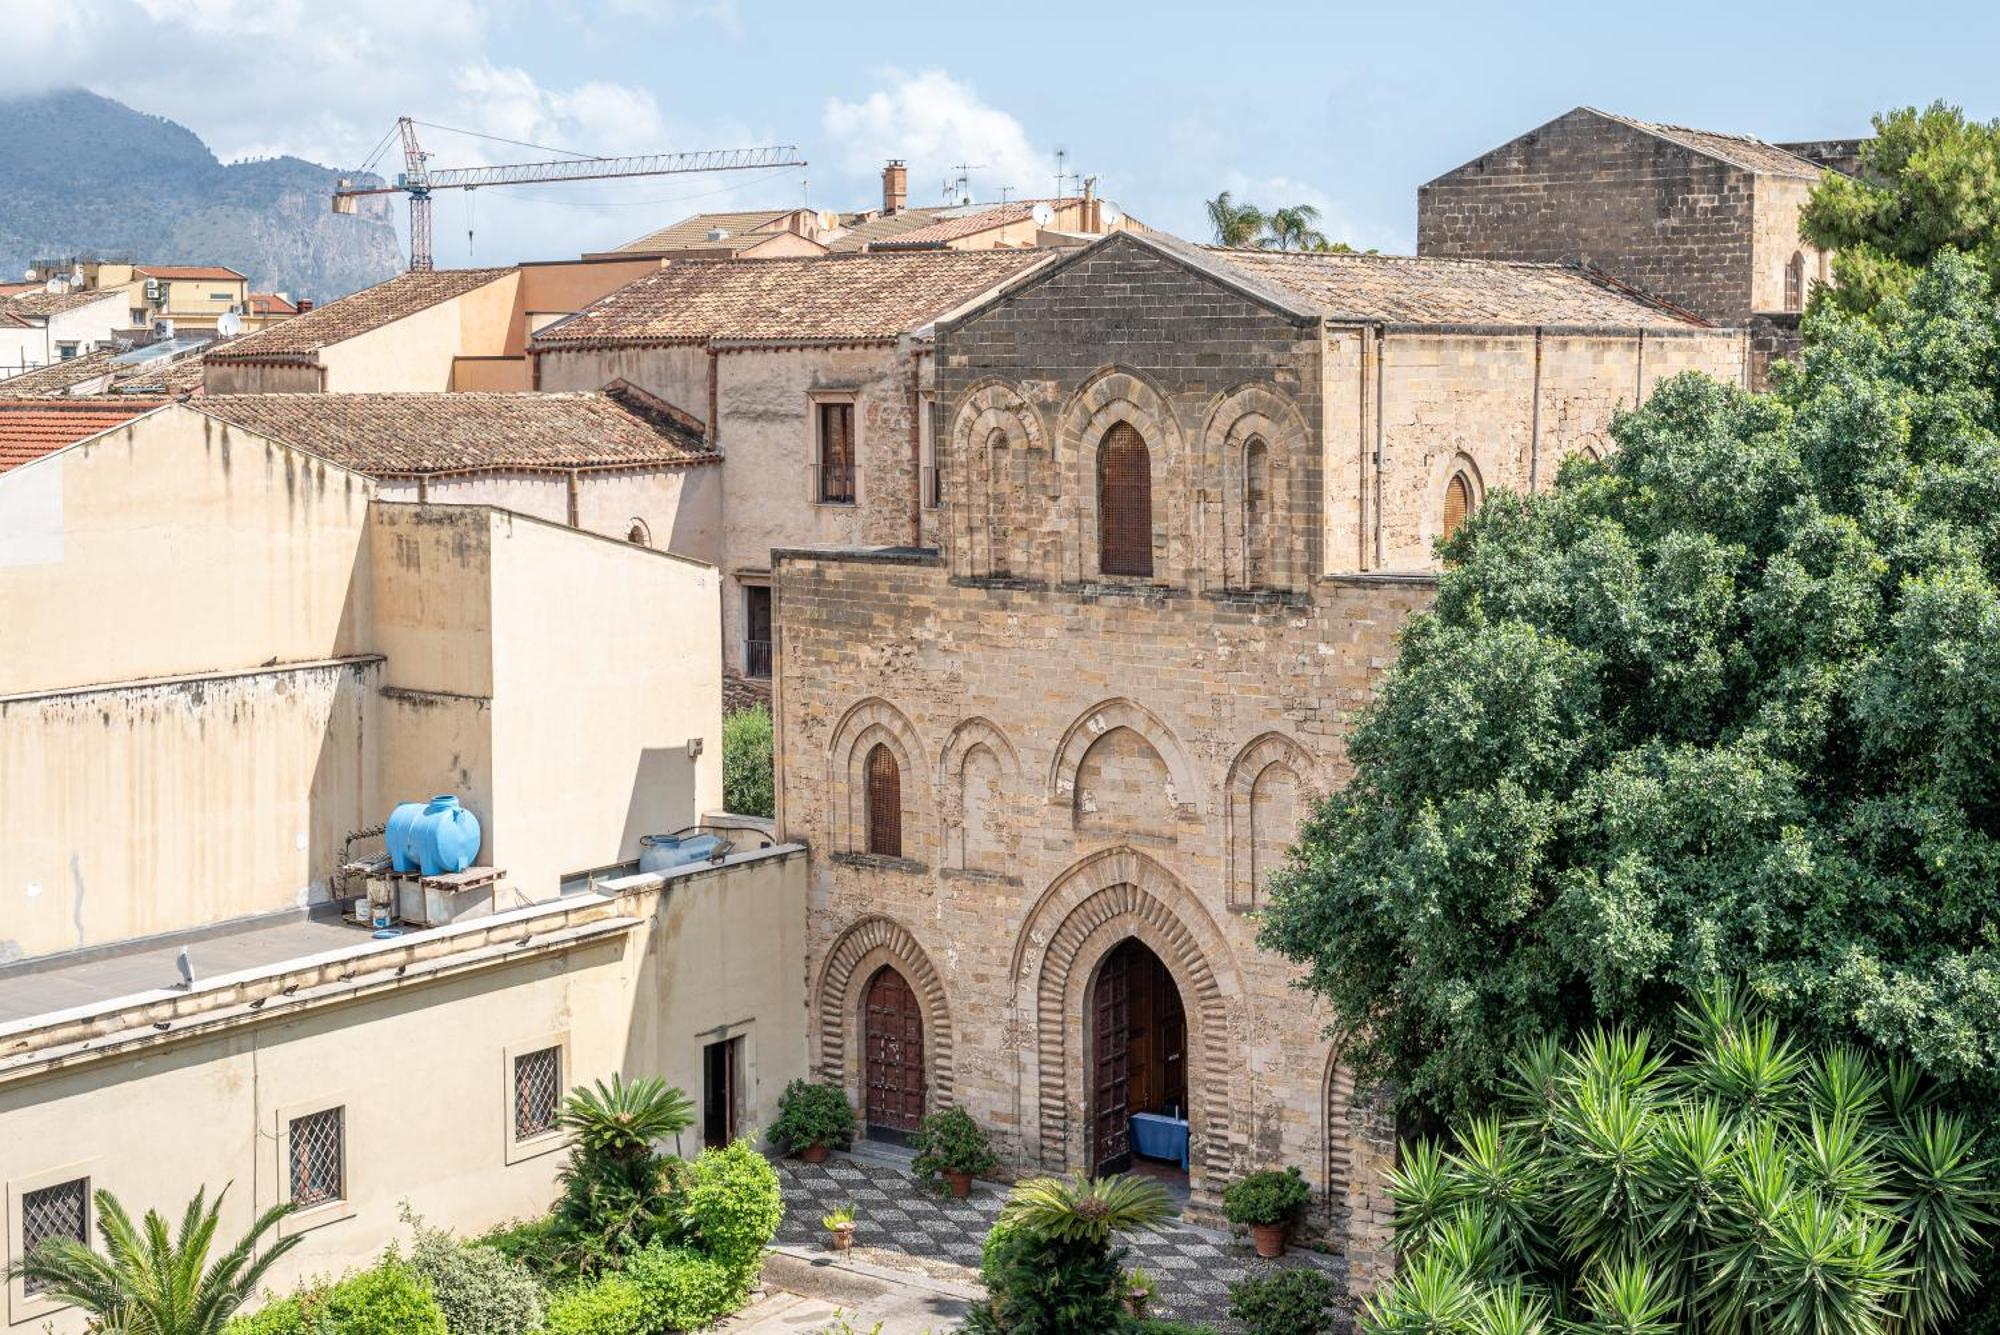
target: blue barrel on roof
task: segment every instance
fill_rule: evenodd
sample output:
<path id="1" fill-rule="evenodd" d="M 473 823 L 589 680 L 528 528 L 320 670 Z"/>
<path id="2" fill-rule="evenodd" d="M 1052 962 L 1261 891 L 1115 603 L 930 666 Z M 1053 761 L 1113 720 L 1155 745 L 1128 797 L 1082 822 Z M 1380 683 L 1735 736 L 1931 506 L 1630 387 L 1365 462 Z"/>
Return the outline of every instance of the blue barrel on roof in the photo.
<path id="1" fill-rule="evenodd" d="M 433 876 L 465 870 L 475 862 L 481 843 L 481 828 L 475 815 L 461 806 L 455 795 L 441 794 L 425 802 L 400 803 L 392 812 L 385 827 L 385 842 L 394 872 Z"/>

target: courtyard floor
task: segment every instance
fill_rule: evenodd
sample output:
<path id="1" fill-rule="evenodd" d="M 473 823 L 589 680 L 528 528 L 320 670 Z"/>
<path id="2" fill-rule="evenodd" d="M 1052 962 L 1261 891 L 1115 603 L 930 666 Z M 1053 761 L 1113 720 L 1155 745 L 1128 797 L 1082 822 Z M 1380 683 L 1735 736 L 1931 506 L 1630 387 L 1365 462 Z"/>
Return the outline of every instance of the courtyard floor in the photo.
<path id="1" fill-rule="evenodd" d="M 778 1163 L 786 1207 L 776 1244 L 803 1252 L 825 1249 L 826 1235 L 820 1218 L 840 1206 L 853 1206 L 857 1219 L 855 1247 L 903 1253 L 977 1270 L 982 1242 L 1004 1203 L 1005 1187 L 977 1182 L 970 1197 L 961 1201 L 929 1191 L 893 1159 L 870 1152 L 858 1157 L 837 1154 L 818 1166 L 787 1158 Z M 1177 1222 L 1161 1232 L 1131 1235 L 1122 1240 L 1132 1253 L 1127 1265 L 1142 1267 L 1158 1284 L 1148 1315 L 1214 1325 L 1219 1332 L 1235 1329 L 1227 1317 L 1230 1286 L 1247 1277 L 1296 1266 L 1318 1267 L 1343 1286 L 1346 1269 L 1339 1259 L 1295 1248 L 1276 1262 L 1257 1258 L 1247 1242 L 1237 1242 L 1226 1232 Z"/>

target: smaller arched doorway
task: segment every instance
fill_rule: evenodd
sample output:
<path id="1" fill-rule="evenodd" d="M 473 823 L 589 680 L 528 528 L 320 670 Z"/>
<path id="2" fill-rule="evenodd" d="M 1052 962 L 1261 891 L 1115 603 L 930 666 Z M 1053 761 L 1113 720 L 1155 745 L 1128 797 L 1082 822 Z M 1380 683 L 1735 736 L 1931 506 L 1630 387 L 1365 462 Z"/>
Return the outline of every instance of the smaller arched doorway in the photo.
<path id="1" fill-rule="evenodd" d="M 872 976 L 865 991 L 863 1007 L 864 1092 L 863 1121 L 867 1137 L 901 1143 L 919 1124 L 925 1113 L 926 1094 L 923 1021 L 919 999 L 902 974 L 886 964 Z"/>
<path id="2" fill-rule="evenodd" d="M 1138 1168 L 1153 1174 L 1186 1174 L 1189 1123 L 1187 1024 L 1179 988 L 1161 959 L 1134 937 L 1111 949 L 1100 965 L 1087 1002 L 1091 1092 L 1091 1166 L 1100 1175 Z"/>

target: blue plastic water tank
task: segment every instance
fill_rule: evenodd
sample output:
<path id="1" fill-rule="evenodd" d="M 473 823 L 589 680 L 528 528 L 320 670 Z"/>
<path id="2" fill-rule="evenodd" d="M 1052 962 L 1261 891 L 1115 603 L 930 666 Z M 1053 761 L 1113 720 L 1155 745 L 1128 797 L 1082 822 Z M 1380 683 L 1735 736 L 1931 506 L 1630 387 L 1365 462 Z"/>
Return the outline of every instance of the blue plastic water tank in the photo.
<path id="1" fill-rule="evenodd" d="M 394 871 L 401 873 L 416 871 L 429 876 L 461 871 L 472 865 L 481 845 L 481 831 L 477 817 L 460 805 L 456 796 L 443 793 L 424 803 L 400 803 L 386 822 L 385 841 Z"/>
<path id="2" fill-rule="evenodd" d="M 659 872 L 706 859 L 720 842 L 717 836 L 705 834 L 686 836 L 648 835 L 641 838 L 640 870 L 647 873 Z"/>

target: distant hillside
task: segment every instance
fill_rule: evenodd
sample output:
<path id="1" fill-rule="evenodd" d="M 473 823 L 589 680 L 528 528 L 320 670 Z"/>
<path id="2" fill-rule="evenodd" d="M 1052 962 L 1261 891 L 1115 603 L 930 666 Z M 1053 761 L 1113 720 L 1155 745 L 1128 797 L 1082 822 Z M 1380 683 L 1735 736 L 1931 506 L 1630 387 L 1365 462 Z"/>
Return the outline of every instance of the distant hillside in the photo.
<path id="1" fill-rule="evenodd" d="M 335 216 L 328 201 L 336 172 L 293 157 L 225 165 L 187 128 L 87 92 L 72 90 L 0 102 L 0 280 L 15 279 L 33 258 L 90 255 L 164 263 L 216 262 L 249 274 L 253 291 L 279 291 L 323 301 L 392 276 L 404 265 L 385 197 L 364 201 L 361 216 Z"/>

